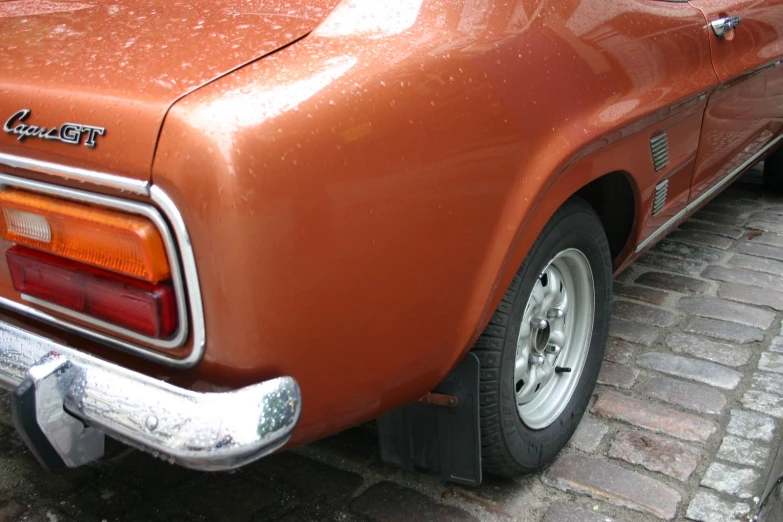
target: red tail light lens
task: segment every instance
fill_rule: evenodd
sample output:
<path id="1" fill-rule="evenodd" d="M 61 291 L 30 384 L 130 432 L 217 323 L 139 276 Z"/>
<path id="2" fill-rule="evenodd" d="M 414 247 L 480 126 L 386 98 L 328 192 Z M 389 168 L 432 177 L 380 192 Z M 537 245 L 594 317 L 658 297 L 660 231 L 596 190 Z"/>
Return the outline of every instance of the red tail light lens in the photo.
<path id="1" fill-rule="evenodd" d="M 153 285 L 136 279 L 122 276 L 73 261 L 15 245 L 7 251 L 7 259 L 15 289 L 19 292 L 144 335 L 155 338 L 166 338 L 174 332 L 177 325 L 176 302 L 173 289 L 170 285 L 163 283 Z"/>

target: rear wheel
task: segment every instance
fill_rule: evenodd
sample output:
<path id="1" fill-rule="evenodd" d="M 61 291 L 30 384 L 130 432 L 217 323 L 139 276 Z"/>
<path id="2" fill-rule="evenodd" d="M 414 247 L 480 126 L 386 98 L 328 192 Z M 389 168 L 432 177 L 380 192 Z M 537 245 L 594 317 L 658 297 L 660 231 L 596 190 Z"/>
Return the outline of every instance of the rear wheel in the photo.
<path id="1" fill-rule="evenodd" d="M 783 193 L 783 149 L 781 149 L 766 158 L 764 162 L 763 179 L 765 188 L 776 193 Z"/>
<path id="2" fill-rule="evenodd" d="M 532 472 L 552 460 L 572 435 L 587 406 L 598 375 L 608 332 L 612 276 L 609 245 L 599 218 L 585 201 L 574 197 L 558 210 L 535 243 L 473 351 L 480 358 L 482 461 L 486 472 L 504 476 L 511 476 Z"/>

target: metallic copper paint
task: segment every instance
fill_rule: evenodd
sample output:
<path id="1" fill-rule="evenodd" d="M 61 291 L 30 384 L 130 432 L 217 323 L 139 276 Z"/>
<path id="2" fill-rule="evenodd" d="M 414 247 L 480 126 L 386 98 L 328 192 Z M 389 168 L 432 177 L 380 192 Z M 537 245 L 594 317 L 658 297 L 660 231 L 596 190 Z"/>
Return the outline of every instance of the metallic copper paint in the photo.
<path id="1" fill-rule="evenodd" d="M 25 0 L 0 4 L 0 125 L 17 110 L 27 108 L 33 112 L 26 123 L 49 127 L 66 122 L 78 122 L 107 128 L 94 150 L 53 142 L 29 139 L 24 144 L 25 155 L 86 168 L 95 168 L 139 179 L 147 179 L 160 127 L 167 110 L 177 99 L 211 80 L 264 55 L 308 33 L 329 13 L 339 0 L 214 1 L 210 0 L 118 0 L 110 2 L 91 1 L 60 3 Z M 0 131 L 0 152 L 12 152 L 19 145 L 15 137 Z"/>
<path id="2" fill-rule="evenodd" d="M 207 339 L 205 357 L 198 367 L 179 374 L 85 342 L 84 348 L 150 373 L 195 387 L 236 387 L 281 375 L 295 376 L 302 388 L 304 409 L 292 445 L 322 437 L 423 396 L 462 358 L 482 329 L 540 231 L 559 206 L 587 183 L 611 172 L 623 172 L 633 187 L 636 207 L 633 234 L 615 263 L 617 271 L 631 261 L 633 248 L 688 202 L 707 97 L 720 83 L 712 64 L 705 16 L 691 4 L 643 0 L 620 2 L 589 0 L 487 2 L 460 0 L 408 0 L 396 2 L 397 12 L 370 22 L 341 7 L 326 17 L 337 1 L 303 0 L 294 4 L 320 10 L 322 23 L 310 36 L 214 81 L 202 71 L 175 71 L 189 87 L 171 90 L 152 86 L 150 67 L 162 75 L 183 56 L 133 69 L 135 82 L 121 83 L 114 62 L 106 62 L 106 83 L 90 89 L 70 75 L 62 90 L 75 102 L 55 107 L 54 82 L 37 76 L 44 55 L 33 52 L 31 67 L 0 52 L 1 109 L 12 113 L 24 101 L 38 114 L 59 122 L 92 109 L 103 116 L 92 123 L 107 126 L 105 157 L 74 148 L 66 161 L 149 180 L 168 192 L 182 213 L 195 249 L 205 309 Z M 670 134 L 671 162 L 664 170 L 653 171 L 648 138 L 663 129 Z M 0 150 L 49 159 L 65 153 L 31 143 L 19 144 L 2 136 Z M 672 198 L 661 216 L 649 218 L 655 184 L 669 178 Z M 205 67 L 225 71 L 244 62 L 236 56 L 224 61 L 217 43 L 201 57 Z M 264 31 L 252 56 L 282 45 L 272 32 Z M 122 148 L 109 142 L 117 123 L 128 123 Z M 202 44 L 181 33 L 183 53 L 190 55 Z M 9 295 L 7 268 L 0 265 L 0 295 Z M 122 103 L 111 104 L 107 94 L 120 87 Z M 292 29 L 292 34 L 315 28 L 309 21 Z M 141 60 L 145 54 L 131 50 L 128 59 Z M 134 104 L 140 104 L 139 114 L 126 118 Z M 4 76 L 20 68 L 21 77 Z M 214 29 L 232 34 L 226 25 Z"/>
<path id="3" fill-rule="evenodd" d="M 294 442 L 317 438 L 412 400 L 433 387 L 467 351 L 540 230 L 563 201 L 591 180 L 613 171 L 629 172 L 646 209 L 656 181 L 670 171 L 654 173 L 649 153 L 649 135 L 678 123 L 692 150 L 676 150 L 672 168 L 692 168 L 703 100 L 692 96 L 716 85 L 701 13 L 688 5 L 644 1 L 608 10 L 605 2 L 515 2 L 478 8 L 475 3 L 424 1 L 413 26 L 399 35 L 312 36 L 195 92 L 173 106 L 165 122 L 152 177 L 182 208 L 197 254 L 207 321 L 207 352 L 199 369 L 227 382 L 278 374 L 294 374 L 302 385 L 304 412 Z M 596 142 L 602 147 L 571 165 L 568 161 Z M 182 151 L 182 136 L 188 136 L 195 146 Z M 242 274 L 243 284 L 233 284 L 231 274 Z M 670 107 L 689 100 L 678 113 Z"/>
<path id="4" fill-rule="evenodd" d="M 702 10 L 708 22 L 726 16 L 740 16 L 743 20 L 730 37 L 717 38 L 710 28 L 706 30 L 709 36 L 715 69 L 720 81 L 724 83 L 710 98 L 705 114 L 695 173 L 692 182 L 691 199 L 695 199 L 739 165 L 758 151 L 783 129 L 783 68 L 778 67 L 783 48 L 783 0 L 767 0 L 763 2 L 752 0 L 690 0 L 690 4 Z"/>

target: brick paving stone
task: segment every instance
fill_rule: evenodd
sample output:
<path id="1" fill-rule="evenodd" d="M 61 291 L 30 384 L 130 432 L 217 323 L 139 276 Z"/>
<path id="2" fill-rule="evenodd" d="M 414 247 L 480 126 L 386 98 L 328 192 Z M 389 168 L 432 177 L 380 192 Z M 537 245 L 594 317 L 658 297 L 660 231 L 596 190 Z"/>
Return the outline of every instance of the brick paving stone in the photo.
<path id="1" fill-rule="evenodd" d="M 778 396 L 759 390 L 747 390 L 741 399 L 741 402 L 745 408 L 770 415 L 774 417 L 783 419 L 783 397 Z"/>
<path id="2" fill-rule="evenodd" d="M 783 261 L 783 248 L 781 248 L 755 243 L 751 241 L 742 241 L 737 244 L 735 248 L 736 252 L 779 261 Z"/>
<path id="3" fill-rule="evenodd" d="M 768 347 L 768 350 L 774 352 L 779 353 L 783 353 L 783 336 L 779 335 L 772 339 L 771 343 Z"/>
<path id="4" fill-rule="evenodd" d="M 652 287 L 665 289 L 681 293 L 692 294 L 702 294 L 706 293 L 710 290 L 711 286 L 708 282 L 698 279 L 686 276 L 662 273 L 663 272 L 645 272 L 638 277 L 635 281 L 636 283 Z"/>
<path id="5" fill-rule="evenodd" d="M 678 318 L 677 314 L 658 308 L 631 301 L 619 300 L 615 300 L 612 305 L 612 316 L 634 321 L 640 323 L 654 326 L 665 327 L 671 326 L 677 322 Z"/>
<path id="6" fill-rule="evenodd" d="M 55 508 L 47 507 L 34 507 L 20 522 L 68 522 L 73 519 L 63 514 L 61 511 Z"/>
<path id="7" fill-rule="evenodd" d="M 738 468 L 717 462 L 712 462 L 705 472 L 701 480 L 700 485 L 721 492 L 736 496 L 743 499 L 752 498 L 755 494 L 762 493 L 758 490 L 757 483 L 760 477 L 759 473 L 755 470 L 748 468 Z"/>
<path id="8" fill-rule="evenodd" d="M 701 261 L 681 259 L 664 255 L 660 255 L 652 253 L 646 253 L 637 260 L 638 263 L 681 274 L 691 276 L 695 276 L 701 273 L 707 264 Z"/>
<path id="9" fill-rule="evenodd" d="M 714 265 L 709 265 L 702 274 L 702 277 L 724 282 L 735 283 L 760 287 L 780 287 L 783 283 L 783 277 L 776 276 L 771 274 L 750 269 L 726 267 Z"/>
<path id="10" fill-rule="evenodd" d="M 637 365 L 671 375 L 688 379 L 725 389 L 734 389 L 739 383 L 742 378 L 742 374 L 736 371 L 717 364 L 676 355 L 657 352 L 648 352 L 637 358 Z"/>
<path id="11" fill-rule="evenodd" d="M 656 305 L 662 305 L 665 301 L 668 295 L 669 294 L 663 291 L 645 287 L 614 282 L 613 287 L 613 292 L 615 295 L 637 300 L 642 301 Z"/>
<path id="12" fill-rule="evenodd" d="M 130 518 L 129 514 L 136 514 L 135 511 L 142 506 L 143 500 L 142 492 L 125 484 L 103 477 L 91 487 L 85 488 L 69 499 L 75 511 L 94 514 L 99 513 L 105 518 L 118 520 L 122 518 Z M 204 486 L 197 493 L 189 492 L 189 494 L 194 495 L 193 502 L 186 494 L 181 494 L 172 504 L 188 504 L 188 511 L 205 511 L 205 505 L 200 505 L 194 510 L 194 505 L 204 501 Z M 235 477 L 231 484 L 246 494 L 250 485 L 240 484 L 243 480 Z M 254 507 L 248 510 L 250 502 L 246 501 L 244 506 L 232 506 L 232 510 L 236 509 L 246 515 L 258 508 Z M 226 501 L 229 506 L 232 501 L 238 500 L 239 495 L 232 490 L 233 495 L 227 495 Z M 267 507 L 271 502 L 258 501 L 262 507 Z M 258 494 L 261 498 L 265 497 L 263 486 Z M 270 491 L 271 498 L 276 502 L 279 498 Z M 172 491 L 184 493 L 185 488 L 177 488 Z M 211 514 L 213 519 L 218 511 L 216 508 Z M 213 497 L 211 501 L 216 501 L 217 497 Z"/>
<path id="13" fill-rule="evenodd" d="M 630 389 L 633 385 L 639 373 L 637 369 L 620 364 L 608 361 L 604 361 L 601 367 L 598 378 L 598 383 L 625 389 Z"/>
<path id="14" fill-rule="evenodd" d="M 768 307 L 779 311 L 783 310 L 783 292 L 777 291 L 770 288 L 763 288 L 731 283 L 720 283 L 718 293 L 719 297 L 742 303 L 760 306 Z"/>
<path id="15" fill-rule="evenodd" d="M 370 520 L 377 521 L 419 520 L 451 522 L 452 521 L 475 521 L 479 519 L 459 508 L 434 501 L 416 490 L 402 487 L 392 483 L 383 481 L 373 485 L 356 498 L 352 504 L 352 510 Z"/>
<path id="16" fill-rule="evenodd" d="M 659 242 L 653 247 L 653 251 L 659 252 L 683 259 L 688 259 L 702 261 L 709 263 L 714 263 L 724 258 L 726 254 L 723 251 L 707 247 L 673 241 L 668 238 Z"/>
<path id="17" fill-rule="evenodd" d="M 738 464 L 764 468 L 769 454 L 769 448 L 760 445 L 756 442 L 730 435 L 726 435 L 723 440 L 716 456 L 717 458 Z"/>
<path id="18" fill-rule="evenodd" d="M 740 239 L 744 234 L 743 229 L 735 226 L 728 226 L 710 223 L 706 223 L 697 221 L 687 221 L 678 227 L 682 230 L 694 230 L 711 233 L 733 239 Z"/>
<path id="19" fill-rule="evenodd" d="M 726 250 L 732 246 L 733 242 L 731 239 L 708 233 L 692 230 L 676 230 L 669 234 L 668 237 L 675 240 L 687 242 L 709 247 L 717 248 L 722 250 Z"/>
<path id="20" fill-rule="evenodd" d="M 745 217 L 750 213 L 757 210 L 760 206 L 756 203 L 738 199 L 732 199 L 725 201 L 718 199 L 714 200 L 703 208 L 711 213 L 724 214 L 736 217 Z"/>
<path id="21" fill-rule="evenodd" d="M 778 276 L 783 276 L 783 262 L 764 258 L 741 254 L 735 254 L 726 262 L 729 266 L 768 273 Z"/>
<path id="22" fill-rule="evenodd" d="M 202 474 L 201 479 L 174 489 L 162 489 L 144 497 L 122 484 L 106 484 L 103 479 L 93 487 L 85 488 L 74 501 L 75 506 L 86 513 L 100 513 L 101 517 L 91 518 L 87 520 L 142 520 L 189 521 L 196 520 L 221 522 L 248 521 L 254 519 L 254 514 L 263 513 L 280 504 L 281 497 L 277 492 L 260 482 L 259 477 L 247 468 L 242 468 L 235 472 Z M 108 499 L 103 487 L 109 488 L 113 495 Z M 136 514 L 137 509 L 142 509 L 144 513 Z M 129 499 L 129 493 L 136 493 Z"/>
<path id="23" fill-rule="evenodd" d="M 705 442 L 717 429 L 716 425 L 711 421 L 689 414 L 680 412 L 641 400 L 630 398 L 614 392 L 606 392 L 601 394 L 593 407 L 592 412 L 596 415 L 604 418 L 620 420 L 644 429 L 670 435 L 680 439 L 692 441 Z"/>
<path id="24" fill-rule="evenodd" d="M 659 333 L 659 329 L 655 327 L 641 324 L 617 318 L 612 318 L 609 335 L 620 339 L 641 344 L 648 347 L 657 341 Z"/>
<path id="25" fill-rule="evenodd" d="M 783 375 L 768 373 L 754 373 L 752 377 L 752 388 L 761 390 L 779 395 L 783 395 Z"/>
<path id="26" fill-rule="evenodd" d="M 753 354 L 752 350 L 746 347 L 733 345 L 715 341 L 699 336 L 674 332 L 667 336 L 666 343 L 673 351 L 687 354 L 728 366 L 735 367 L 745 365 Z"/>
<path id="27" fill-rule="evenodd" d="M 724 213 L 712 212 L 703 209 L 694 214 L 692 219 L 701 221 L 713 224 L 717 224 L 729 226 L 742 226 L 745 222 L 747 218 L 730 215 Z"/>
<path id="28" fill-rule="evenodd" d="M 748 222 L 745 226 L 746 228 L 779 234 L 783 234 L 783 224 L 776 223 L 772 223 L 765 221 L 755 220 Z"/>
<path id="29" fill-rule="evenodd" d="M 336 504 L 349 497 L 362 485 L 363 479 L 358 474 L 333 467 L 296 454 L 292 452 L 286 452 L 267 457 L 251 467 L 253 472 L 280 480 L 306 494 L 310 494 L 325 498 L 327 504 Z"/>
<path id="30" fill-rule="evenodd" d="M 648 434 L 638 431 L 622 430 L 615 435 L 609 450 L 610 457 L 643 466 L 647 470 L 658 472 L 685 482 L 701 461 L 702 453 L 697 449 L 680 442 L 656 435 Z"/>
<path id="31" fill-rule="evenodd" d="M 734 435 L 754 440 L 760 440 L 768 442 L 772 441 L 774 434 L 775 426 L 775 422 L 772 418 L 751 412 L 736 409 L 730 411 L 730 419 L 725 431 L 729 434 Z"/>
<path id="32" fill-rule="evenodd" d="M 756 243 L 779 247 L 783 248 L 783 235 L 767 232 L 753 232 L 752 236 L 749 235 L 745 238 Z"/>
<path id="33" fill-rule="evenodd" d="M 583 417 L 568 444 L 573 448 L 586 453 L 592 453 L 597 449 L 608 430 L 606 424 L 594 419 L 587 417 Z"/>
<path id="34" fill-rule="evenodd" d="M 717 495 L 703 491 L 699 491 L 693 498 L 689 504 L 686 513 L 686 518 L 699 522 L 735 522 L 745 516 L 750 512 L 750 508 L 747 504 L 739 502 L 727 502 L 720 499 Z"/>
<path id="35" fill-rule="evenodd" d="M 741 183 L 729 186 L 712 202 L 719 205 L 735 206 L 739 209 L 746 209 L 757 210 L 761 205 L 761 199 L 763 196 L 762 180 L 763 172 L 759 164 L 754 165 L 756 166 L 751 167 L 749 175 L 744 178 L 750 181 L 749 183 Z M 754 205 L 751 209 L 750 205 Z"/>
<path id="36" fill-rule="evenodd" d="M 629 362 L 638 345 L 619 339 L 612 338 L 610 337 L 607 342 L 604 355 L 605 360 L 621 364 L 625 364 Z"/>
<path id="37" fill-rule="evenodd" d="M 746 220 L 745 218 L 721 212 L 713 211 L 712 212 L 705 208 L 694 214 L 693 219 L 695 219 L 711 223 L 742 226 Z"/>
<path id="38" fill-rule="evenodd" d="M 28 508 L 12 499 L 7 499 L 5 500 L 0 500 L 0 522 L 11 522 L 21 516 Z"/>
<path id="39" fill-rule="evenodd" d="M 124 482 L 138 489 L 145 491 L 153 491 L 168 488 L 173 488 L 195 478 L 195 474 L 188 470 L 156 458 L 148 454 L 134 451 L 117 458 L 107 474 L 119 481 Z"/>
<path id="40" fill-rule="evenodd" d="M 777 353 L 763 352 L 758 363 L 758 369 L 783 374 L 783 355 Z"/>
<path id="41" fill-rule="evenodd" d="M 569 502 L 557 501 L 547 511 L 542 522 L 613 522 L 613 519 L 606 516 L 577 506 Z"/>
<path id="42" fill-rule="evenodd" d="M 758 328 L 746 326 L 736 323 L 700 317 L 689 317 L 683 329 L 686 332 L 707 336 L 740 344 L 747 344 L 753 342 L 764 340 L 764 332 Z"/>
<path id="43" fill-rule="evenodd" d="M 749 219 L 768 222 L 773 223 L 783 224 L 783 215 L 774 212 L 766 211 L 757 211 L 750 214 Z"/>
<path id="44" fill-rule="evenodd" d="M 609 462 L 574 454 L 568 454 L 558 458 L 542 477 L 544 483 L 565 491 L 572 491 L 590 496 L 617 505 L 639 511 L 647 512 L 664 519 L 674 519 L 681 496 L 676 490 L 654 479 L 625 469 Z"/>
<path id="45" fill-rule="evenodd" d="M 650 379 L 638 387 L 638 391 L 651 397 L 685 408 L 694 410 L 702 413 L 719 414 L 726 405 L 726 398 L 724 394 L 710 387 L 665 377 L 656 377 Z"/>
<path id="46" fill-rule="evenodd" d="M 711 297 L 684 296 L 679 298 L 678 308 L 682 310 L 702 317 L 738 323 L 747 326 L 763 329 L 767 329 L 775 319 L 775 313 L 773 312 L 742 304 L 732 302 L 727 300 Z"/>

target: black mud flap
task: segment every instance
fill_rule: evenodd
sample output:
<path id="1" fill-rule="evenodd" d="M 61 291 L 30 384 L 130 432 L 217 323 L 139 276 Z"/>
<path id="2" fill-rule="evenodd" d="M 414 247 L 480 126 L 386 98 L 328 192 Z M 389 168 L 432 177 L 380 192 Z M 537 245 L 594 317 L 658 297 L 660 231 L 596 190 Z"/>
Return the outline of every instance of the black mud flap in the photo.
<path id="1" fill-rule="evenodd" d="M 457 397 L 456 405 L 417 402 L 386 414 L 377 419 L 381 457 L 384 462 L 412 470 L 439 475 L 444 480 L 478 487 L 482 480 L 479 407 L 479 380 L 480 362 L 474 354 L 469 353 L 459 366 L 431 392 L 440 396 Z"/>
<path id="2" fill-rule="evenodd" d="M 42 466 L 51 471 L 65 468 L 66 466 L 38 424 L 36 414 L 36 389 L 29 377 L 14 391 L 11 397 L 11 409 L 12 421 L 22 439 Z"/>

